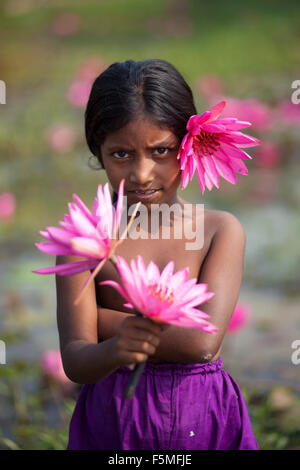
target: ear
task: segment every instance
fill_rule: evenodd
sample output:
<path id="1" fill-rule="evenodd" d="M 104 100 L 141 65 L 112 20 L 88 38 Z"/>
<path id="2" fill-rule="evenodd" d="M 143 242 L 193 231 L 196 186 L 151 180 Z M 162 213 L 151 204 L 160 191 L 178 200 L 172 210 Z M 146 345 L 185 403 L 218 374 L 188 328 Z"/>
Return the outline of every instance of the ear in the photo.
<path id="1" fill-rule="evenodd" d="M 101 169 L 105 170 L 105 168 L 102 157 L 101 150 L 99 150 L 98 154 L 97 152 L 97 157 L 99 162 L 101 165 Z"/>

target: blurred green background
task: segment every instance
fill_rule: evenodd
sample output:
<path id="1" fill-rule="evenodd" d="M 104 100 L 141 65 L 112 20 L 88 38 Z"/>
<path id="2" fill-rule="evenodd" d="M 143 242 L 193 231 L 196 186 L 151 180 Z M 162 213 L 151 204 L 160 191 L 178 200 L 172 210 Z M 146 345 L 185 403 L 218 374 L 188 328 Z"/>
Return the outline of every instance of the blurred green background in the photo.
<path id="1" fill-rule="evenodd" d="M 234 186 L 222 179 L 219 190 L 206 191 L 202 197 L 196 177 L 182 194 L 185 199 L 204 204 L 208 208 L 230 211 L 240 219 L 246 231 L 247 241 L 243 282 L 238 303 L 248 310 L 248 316 L 239 329 L 228 333 L 225 339 L 223 357 L 226 369 L 237 379 L 244 392 L 255 433 L 261 449 L 300 449 L 300 366 L 292 362 L 293 341 L 300 339 L 299 300 L 300 271 L 299 216 L 300 188 L 299 183 L 300 106 L 291 102 L 292 82 L 300 79 L 300 6 L 297 0 L 204 2 L 197 0 L 118 0 L 84 1 L 3 0 L 0 7 L 0 78 L 6 85 L 6 104 L 0 104 L 0 297 L 0 338 L 6 345 L 6 364 L 0 364 L 0 449 L 62 449 L 66 447 L 69 421 L 79 389 L 66 383 L 40 362 L 47 352 L 58 349 L 54 277 L 33 275 L 30 270 L 52 265 L 54 259 L 37 251 L 33 243 L 41 240 L 39 233 L 45 226 L 56 225 L 63 216 L 74 191 L 91 207 L 98 184 L 106 182 L 105 172 L 93 169 L 96 163 L 90 154 L 84 138 L 84 110 L 91 84 L 97 75 L 114 61 L 160 58 L 169 61 L 178 68 L 193 90 L 199 114 L 223 99 L 227 101 L 227 114 L 251 121 L 253 125 L 248 133 L 262 140 L 262 147 L 249 150 L 254 159 L 247 161 L 248 176 L 238 175 L 238 184 Z"/>

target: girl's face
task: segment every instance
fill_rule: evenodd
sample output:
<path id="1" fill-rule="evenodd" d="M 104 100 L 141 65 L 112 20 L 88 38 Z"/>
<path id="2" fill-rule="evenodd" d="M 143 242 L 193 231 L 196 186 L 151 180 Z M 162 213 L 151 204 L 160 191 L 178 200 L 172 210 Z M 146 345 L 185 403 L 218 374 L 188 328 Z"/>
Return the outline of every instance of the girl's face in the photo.
<path id="1" fill-rule="evenodd" d="M 102 158 L 105 170 L 113 189 L 117 194 L 120 181 L 125 177 L 124 193 L 127 197 L 128 206 L 140 201 L 145 205 L 166 203 L 171 204 L 178 202 L 177 191 L 181 178 L 180 162 L 177 158 L 180 142 L 177 136 L 171 130 L 159 126 L 144 115 L 131 121 L 121 129 L 108 135 L 101 147 Z M 148 190 L 155 190 L 151 195 L 138 194 Z"/>

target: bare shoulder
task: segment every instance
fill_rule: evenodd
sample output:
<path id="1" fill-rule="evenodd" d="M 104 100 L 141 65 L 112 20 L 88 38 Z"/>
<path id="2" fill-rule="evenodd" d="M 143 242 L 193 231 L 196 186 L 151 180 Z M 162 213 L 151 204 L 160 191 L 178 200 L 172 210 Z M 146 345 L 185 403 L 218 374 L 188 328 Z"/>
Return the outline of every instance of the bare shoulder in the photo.
<path id="1" fill-rule="evenodd" d="M 204 211 L 205 215 L 205 222 L 208 227 L 213 238 L 217 236 L 226 235 L 227 237 L 231 235 L 235 240 L 239 240 L 245 244 L 246 236 L 244 228 L 238 217 L 231 213 L 227 211 L 207 209 Z"/>
<path id="2" fill-rule="evenodd" d="M 206 215 L 207 224 L 211 227 L 213 234 L 210 245 L 208 250 L 200 273 L 203 279 L 209 279 L 209 273 L 213 273 L 216 277 L 216 272 L 223 273 L 224 277 L 231 276 L 235 272 L 235 278 L 240 279 L 243 267 L 246 242 L 246 238 L 245 231 L 238 217 L 227 211 L 215 210 L 207 210 Z"/>

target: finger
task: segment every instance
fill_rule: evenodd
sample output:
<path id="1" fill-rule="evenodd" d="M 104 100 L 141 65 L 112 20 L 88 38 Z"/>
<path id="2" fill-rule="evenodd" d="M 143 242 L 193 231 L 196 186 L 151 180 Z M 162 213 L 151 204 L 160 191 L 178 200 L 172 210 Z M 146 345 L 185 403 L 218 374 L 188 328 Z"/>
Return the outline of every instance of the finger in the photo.
<path id="1" fill-rule="evenodd" d="M 158 335 L 152 333 L 147 330 L 143 330 L 139 328 L 130 328 L 132 329 L 126 331 L 126 338 L 129 338 L 135 340 L 141 341 L 145 341 L 156 347 L 160 344 L 160 339 Z"/>
<path id="2" fill-rule="evenodd" d="M 134 322 L 131 323 L 135 326 L 135 327 L 147 330 L 151 332 L 156 335 L 159 335 L 161 332 L 161 327 L 159 323 L 153 321 L 149 318 L 143 317 L 135 317 Z"/>
<path id="3" fill-rule="evenodd" d="M 130 369 L 135 367 L 137 363 L 144 362 L 148 361 L 148 354 L 140 352 L 136 352 L 128 351 L 122 350 L 124 351 L 120 351 L 119 357 L 119 361 L 120 365 L 123 365 L 130 368 Z"/>
<path id="4" fill-rule="evenodd" d="M 127 340 L 123 347 L 126 351 L 133 352 L 141 353 L 145 354 L 150 355 L 154 354 L 156 350 L 156 346 L 155 346 L 151 344 L 147 341 L 142 341 L 135 339 L 130 339 L 132 338 L 128 339 Z"/>

